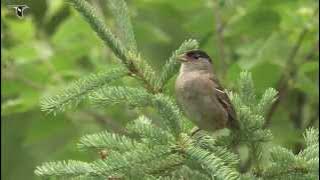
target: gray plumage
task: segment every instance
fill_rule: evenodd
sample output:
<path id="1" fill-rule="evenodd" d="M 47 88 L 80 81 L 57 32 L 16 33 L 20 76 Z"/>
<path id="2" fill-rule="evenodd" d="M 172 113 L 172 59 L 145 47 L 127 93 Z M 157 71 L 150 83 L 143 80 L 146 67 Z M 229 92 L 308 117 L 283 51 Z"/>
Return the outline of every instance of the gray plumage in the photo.
<path id="1" fill-rule="evenodd" d="M 203 52 L 204 51 L 191 51 L 184 54 L 180 59 L 182 63 L 178 77 L 176 81 L 175 89 L 178 103 L 181 106 L 185 113 L 200 129 L 208 131 L 215 131 L 224 128 L 237 128 L 238 126 L 236 122 L 236 114 L 227 94 L 224 91 L 215 75 L 214 76 L 210 57 Z"/>

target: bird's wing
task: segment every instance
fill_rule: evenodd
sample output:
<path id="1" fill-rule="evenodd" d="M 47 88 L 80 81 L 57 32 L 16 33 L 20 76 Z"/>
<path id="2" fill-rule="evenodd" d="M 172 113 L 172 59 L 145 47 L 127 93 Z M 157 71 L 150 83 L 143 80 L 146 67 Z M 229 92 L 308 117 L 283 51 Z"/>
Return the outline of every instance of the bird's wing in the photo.
<path id="1" fill-rule="evenodd" d="M 233 128 L 239 128 L 239 125 L 236 118 L 236 113 L 234 108 L 227 94 L 222 87 L 218 79 L 213 76 L 209 76 L 210 80 L 215 84 L 214 90 L 217 97 L 223 108 L 227 111 L 229 119 L 229 120 L 228 124 Z"/>

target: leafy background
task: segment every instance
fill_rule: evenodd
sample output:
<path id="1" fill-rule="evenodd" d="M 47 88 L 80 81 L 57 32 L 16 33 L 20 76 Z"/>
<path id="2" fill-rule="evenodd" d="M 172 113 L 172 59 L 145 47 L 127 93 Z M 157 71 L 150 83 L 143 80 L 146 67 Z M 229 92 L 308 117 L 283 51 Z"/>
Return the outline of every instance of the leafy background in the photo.
<path id="1" fill-rule="evenodd" d="M 241 70 L 251 70 L 258 94 L 270 86 L 280 90 L 280 100 L 270 112 L 269 125 L 274 135 L 273 144 L 280 144 L 297 152 L 301 149 L 302 133 L 307 126 L 319 126 L 319 77 L 319 56 L 318 1 L 313 0 L 176 0 L 127 0 L 139 49 L 155 68 L 159 69 L 170 55 L 185 39 L 194 38 L 200 42 L 200 46 L 214 59 L 214 68 L 224 86 L 231 90 L 236 88 L 236 81 Z M 1 2 L 1 148 L 2 178 L 10 180 L 25 179 L 37 179 L 33 173 L 35 166 L 45 161 L 70 159 L 91 160 L 100 155 L 92 153 L 89 157 L 86 153 L 78 152 L 75 145 L 80 136 L 106 129 L 119 132 L 126 122 L 137 117 L 137 113 L 129 107 L 119 105 L 107 109 L 94 107 L 87 103 L 82 103 L 80 107 L 52 116 L 40 111 L 39 98 L 50 92 L 54 92 L 72 81 L 88 74 L 113 67 L 116 61 L 111 51 L 105 47 L 88 25 L 70 6 L 65 0 L 24 1 L 12 0 Z M 108 25 L 116 34 L 118 29 L 114 23 L 114 19 L 108 9 L 106 0 L 92 0 L 91 2 Z M 25 11 L 26 17 L 19 20 L 14 14 L 14 10 L 8 7 L 9 2 L 13 4 L 27 4 L 30 8 Z M 173 94 L 173 78 L 168 89 Z M 134 84 L 129 79 L 125 83 Z M 115 82 L 120 84 L 125 82 Z"/>

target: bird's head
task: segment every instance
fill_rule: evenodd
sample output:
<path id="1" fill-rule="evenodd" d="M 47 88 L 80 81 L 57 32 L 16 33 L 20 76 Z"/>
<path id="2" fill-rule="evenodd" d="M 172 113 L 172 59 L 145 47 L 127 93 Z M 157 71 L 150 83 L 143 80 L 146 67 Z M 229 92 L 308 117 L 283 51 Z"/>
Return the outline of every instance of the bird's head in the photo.
<path id="1" fill-rule="evenodd" d="M 206 52 L 199 50 L 192 50 L 184 53 L 179 56 L 178 59 L 182 64 L 182 68 L 186 69 L 187 70 L 207 70 L 211 71 L 212 65 L 212 61 L 210 57 L 208 56 Z"/>

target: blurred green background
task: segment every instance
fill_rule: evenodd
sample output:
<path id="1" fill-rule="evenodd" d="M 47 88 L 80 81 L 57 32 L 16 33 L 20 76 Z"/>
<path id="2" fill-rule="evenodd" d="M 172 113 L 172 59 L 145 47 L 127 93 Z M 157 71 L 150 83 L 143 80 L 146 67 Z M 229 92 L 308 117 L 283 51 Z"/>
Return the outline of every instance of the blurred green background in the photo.
<path id="1" fill-rule="evenodd" d="M 318 1 L 313 0 L 170 0 L 127 0 L 140 53 L 149 60 L 155 69 L 159 69 L 174 50 L 186 39 L 193 38 L 199 41 L 201 46 L 214 60 L 214 68 L 224 86 L 232 91 L 237 88 L 235 83 L 240 71 L 247 69 L 252 72 L 258 95 L 269 86 L 280 90 L 280 100 L 267 118 L 274 137 L 273 143 L 292 149 L 297 153 L 300 149 L 303 129 L 310 126 L 319 127 L 319 89 L 319 56 Z M 98 155 L 78 152 L 76 146 L 77 139 L 85 134 L 107 129 L 117 132 L 121 130 L 124 124 L 138 115 L 130 107 L 121 106 L 98 109 L 85 103 L 78 107 L 55 116 L 40 111 L 39 99 L 47 93 L 55 91 L 74 80 L 94 72 L 115 66 L 116 61 L 114 55 L 98 38 L 88 25 L 66 0 L 22 0 L 1 1 L 1 156 L 2 178 L 7 180 L 38 179 L 33 173 L 35 166 L 45 161 L 71 159 L 88 160 L 98 157 Z M 92 0 L 91 2 L 96 8 L 98 14 L 105 17 L 105 21 L 112 30 L 117 33 L 114 23 L 114 19 L 109 11 L 105 0 Z M 9 8 L 7 4 L 27 4 L 30 8 L 25 11 L 25 16 L 22 20 L 15 16 L 13 8 Z M 173 95 L 173 78 L 167 89 Z"/>

